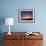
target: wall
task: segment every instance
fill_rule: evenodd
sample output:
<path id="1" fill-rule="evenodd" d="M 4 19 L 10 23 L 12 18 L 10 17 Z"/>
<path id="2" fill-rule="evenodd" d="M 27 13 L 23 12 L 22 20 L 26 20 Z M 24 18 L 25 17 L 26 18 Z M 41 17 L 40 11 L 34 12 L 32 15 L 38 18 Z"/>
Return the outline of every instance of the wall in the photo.
<path id="1" fill-rule="evenodd" d="M 9 17 L 13 17 L 15 19 L 15 23 L 14 26 L 11 27 L 11 31 L 23 31 L 21 32 L 26 31 L 36 31 L 45 32 L 46 30 L 46 24 L 45 26 L 46 22 L 45 19 L 46 21 L 46 8 L 45 4 L 46 6 L 46 1 L 44 0 L 18 0 L 20 1 L 16 0 L 1 0 L 1 15 L 0 16 Z M 35 9 L 35 23 L 18 23 L 18 9 Z M 8 31 L 8 27 L 5 25 L 3 25 L 1 31 L 2 29 L 2 32 Z"/>

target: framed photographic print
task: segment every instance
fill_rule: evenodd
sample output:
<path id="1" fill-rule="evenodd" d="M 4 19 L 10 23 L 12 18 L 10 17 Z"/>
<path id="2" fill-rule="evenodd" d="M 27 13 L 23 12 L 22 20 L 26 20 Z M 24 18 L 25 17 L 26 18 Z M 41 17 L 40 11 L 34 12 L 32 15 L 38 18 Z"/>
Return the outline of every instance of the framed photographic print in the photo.
<path id="1" fill-rule="evenodd" d="M 20 22 L 27 23 L 31 23 L 29 22 L 34 23 L 35 21 L 35 9 L 19 9 L 18 12 L 18 21 Z"/>

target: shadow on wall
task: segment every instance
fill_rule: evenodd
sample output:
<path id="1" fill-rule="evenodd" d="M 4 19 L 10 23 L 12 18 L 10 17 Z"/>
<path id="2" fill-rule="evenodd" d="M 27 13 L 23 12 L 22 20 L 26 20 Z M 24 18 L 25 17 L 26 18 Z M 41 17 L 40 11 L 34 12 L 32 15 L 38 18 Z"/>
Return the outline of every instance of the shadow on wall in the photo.
<path id="1" fill-rule="evenodd" d="M 2 30 L 2 26 L 5 22 L 5 17 L 4 16 L 0 16 L 0 46 L 3 46 L 3 35 Z"/>
<path id="2" fill-rule="evenodd" d="M 2 27 L 5 23 L 5 17 L 4 16 L 0 16 L 0 33 L 2 33 Z"/>

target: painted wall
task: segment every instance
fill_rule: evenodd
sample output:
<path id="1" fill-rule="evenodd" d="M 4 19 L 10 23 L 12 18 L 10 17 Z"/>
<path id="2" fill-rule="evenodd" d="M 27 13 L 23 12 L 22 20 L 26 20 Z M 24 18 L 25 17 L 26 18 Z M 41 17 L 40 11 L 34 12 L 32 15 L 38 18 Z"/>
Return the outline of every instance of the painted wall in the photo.
<path id="1" fill-rule="evenodd" d="M 5 18 L 8 17 L 13 17 L 15 19 L 15 23 L 14 26 L 11 27 L 11 31 L 23 31 L 21 32 L 26 31 L 36 31 L 45 32 L 46 30 L 46 24 L 45 26 L 46 22 L 46 0 L 1 0 L 1 15 L 0 16 L 5 17 Z M 18 20 L 18 9 L 35 9 L 35 23 L 19 23 Z M 8 26 L 4 25 L 3 24 L 1 28 L 2 32 L 8 31 Z"/>

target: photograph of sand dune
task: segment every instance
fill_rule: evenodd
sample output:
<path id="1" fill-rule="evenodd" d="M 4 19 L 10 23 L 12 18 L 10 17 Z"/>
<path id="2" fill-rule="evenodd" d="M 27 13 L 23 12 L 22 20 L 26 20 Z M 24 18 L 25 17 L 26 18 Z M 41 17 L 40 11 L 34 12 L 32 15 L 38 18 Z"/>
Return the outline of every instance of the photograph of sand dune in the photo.
<path id="1" fill-rule="evenodd" d="M 18 12 L 19 18 L 19 22 L 25 22 L 23 23 L 28 22 L 35 22 L 35 10 L 33 9 L 19 9 L 19 14 Z"/>

